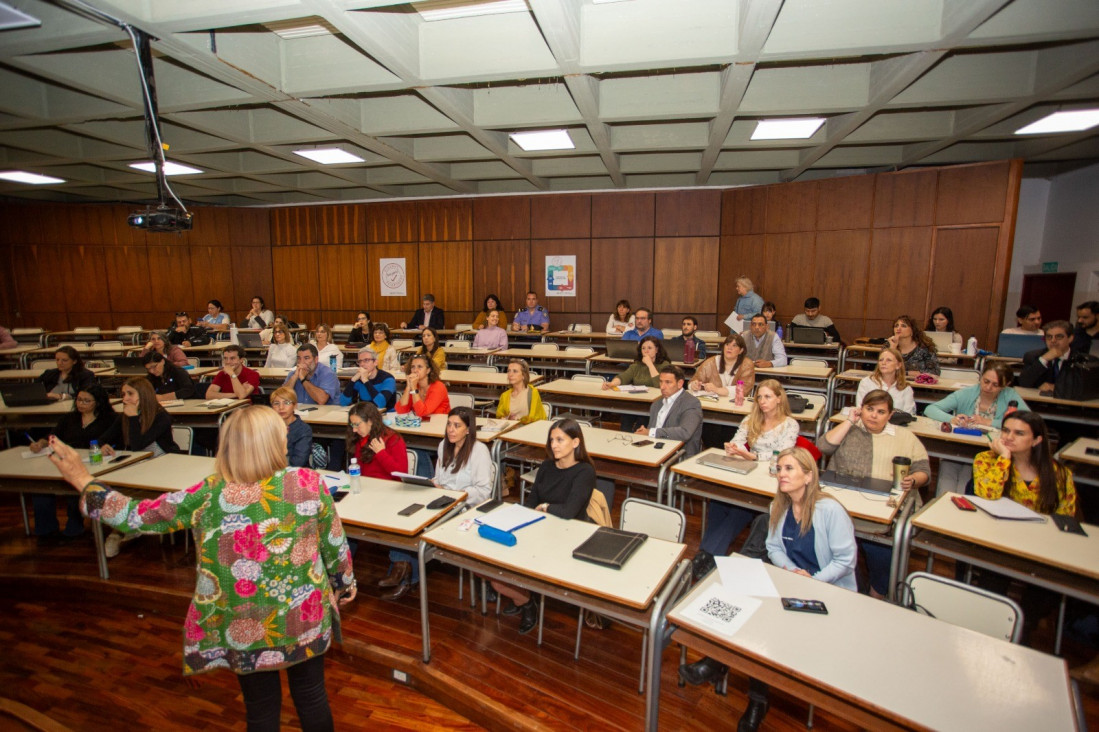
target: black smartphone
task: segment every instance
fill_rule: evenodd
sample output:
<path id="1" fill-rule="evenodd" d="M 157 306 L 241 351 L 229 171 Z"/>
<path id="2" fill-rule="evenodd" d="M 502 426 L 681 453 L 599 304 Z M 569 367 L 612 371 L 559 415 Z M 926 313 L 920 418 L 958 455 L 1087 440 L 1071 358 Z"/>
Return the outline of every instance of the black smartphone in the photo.
<path id="1" fill-rule="evenodd" d="M 654 444 L 652 440 L 642 440 L 637 442 L 632 443 L 633 446 L 640 447 Z"/>
<path id="2" fill-rule="evenodd" d="M 1085 454 L 1091 456 L 1099 456 L 1099 448 L 1095 447 L 1085 447 Z"/>
<path id="3" fill-rule="evenodd" d="M 132 455 L 128 453 L 117 453 L 105 462 L 109 462 L 108 463 L 127 459 Z"/>
<path id="4" fill-rule="evenodd" d="M 1052 519 L 1060 531 L 1067 533 L 1074 533 L 1084 536 L 1088 536 L 1078 520 L 1071 516 L 1057 514 L 1053 514 Z"/>
<path id="5" fill-rule="evenodd" d="M 655 449 L 662 449 L 666 446 L 664 442 L 656 442 L 654 446 Z"/>
<path id="6" fill-rule="evenodd" d="M 828 614 L 827 608 L 823 602 L 815 600 L 810 600 L 791 598 L 782 598 L 781 601 L 784 609 L 789 611 L 814 613 L 819 614 Z"/>
<path id="7" fill-rule="evenodd" d="M 403 516 L 409 516 L 424 508 L 423 504 L 414 503 L 399 512 L 398 515 Z"/>
<path id="8" fill-rule="evenodd" d="M 338 503 L 344 499 L 348 495 L 349 491 L 337 491 L 332 497 L 334 502 Z"/>
<path id="9" fill-rule="evenodd" d="M 431 510 L 437 510 L 445 508 L 453 504 L 456 499 L 449 496 L 441 496 L 427 504 L 427 508 Z"/>
<path id="10" fill-rule="evenodd" d="M 479 512 L 487 513 L 499 506 L 502 505 L 503 501 L 499 499 L 492 499 L 481 504 L 475 509 Z"/>

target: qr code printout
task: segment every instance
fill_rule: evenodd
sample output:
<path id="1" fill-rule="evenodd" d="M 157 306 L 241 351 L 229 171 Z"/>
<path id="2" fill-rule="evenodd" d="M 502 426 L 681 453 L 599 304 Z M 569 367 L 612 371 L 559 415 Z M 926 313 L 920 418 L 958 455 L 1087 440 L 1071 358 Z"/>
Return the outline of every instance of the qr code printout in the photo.
<path id="1" fill-rule="evenodd" d="M 713 619 L 726 624 L 731 623 L 741 612 L 741 608 L 715 597 L 708 599 L 700 609 L 701 613 Z"/>

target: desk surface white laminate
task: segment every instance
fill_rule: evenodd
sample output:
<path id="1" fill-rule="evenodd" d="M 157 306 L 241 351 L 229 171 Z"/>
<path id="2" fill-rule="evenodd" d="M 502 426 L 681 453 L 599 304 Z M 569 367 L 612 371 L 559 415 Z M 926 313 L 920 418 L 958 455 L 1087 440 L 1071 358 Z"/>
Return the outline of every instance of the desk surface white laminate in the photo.
<path id="1" fill-rule="evenodd" d="M 448 384 L 503 388 L 508 387 L 507 374 L 502 372 L 495 373 L 487 372 L 444 369 L 440 374 L 440 380 Z M 530 384 L 536 385 L 543 381 L 543 376 L 536 374 L 530 374 Z"/>
<path id="2" fill-rule="evenodd" d="M 10 348 L 0 349 L 0 358 L 18 358 L 25 354 L 41 350 L 39 346 L 35 344 L 21 344 Z M 48 349 L 51 354 L 58 349 L 54 348 Z"/>
<path id="3" fill-rule="evenodd" d="M 979 451 L 989 449 L 991 442 L 990 433 L 984 432 L 979 435 L 960 434 L 955 432 L 943 432 L 940 426 L 944 423 L 920 415 L 916 420 L 904 426 L 922 440 L 940 440 L 968 446 L 975 448 Z M 829 422 L 836 424 L 843 422 L 846 418 L 845 413 L 839 413 L 830 417 Z"/>
<path id="4" fill-rule="evenodd" d="M 336 504 L 337 513 L 344 523 L 414 537 L 433 523 L 462 505 L 467 496 L 466 492 L 411 486 L 400 482 L 370 478 L 361 478 L 361 491 L 357 494 L 348 494 Z M 457 500 L 445 509 L 430 510 L 426 508 L 428 504 L 443 496 Z M 408 516 L 399 516 L 399 512 L 415 502 L 425 507 Z"/>
<path id="5" fill-rule="evenodd" d="M 168 404 L 164 409 L 172 416 L 188 417 L 197 416 L 218 415 L 251 404 L 250 400 L 242 399 L 235 399 L 223 404 L 211 405 L 210 401 L 216 400 L 190 399 L 184 399 L 182 404 Z M 116 412 L 121 413 L 124 408 L 120 400 L 114 407 Z M 218 399 L 230 399 L 227 397 L 221 397 Z"/>
<path id="6" fill-rule="evenodd" d="M 0 478 L 14 478 L 30 480 L 55 481 L 62 481 L 60 473 L 47 456 L 38 456 L 31 458 L 22 458 L 23 453 L 29 452 L 29 448 L 23 446 L 0 451 Z M 146 459 L 153 453 L 147 452 L 127 452 L 125 457 L 110 461 L 105 457 L 103 463 L 93 464 L 86 461 L 89 450 L 79 448 L 77 452 L 85 459 L 85 465 L 93 476 L 97 476 L 111 472 Z"/>
<path id="7" fill-rule="evenodd" d="M 648 538 L 620 569 L 613 569 L 572 558 L 572 551 L 590 537 L 598 527 L 588 521 L 566 520 L 547 514 L 545 519 L 524 527 L 515 532 L 517 543 L 510 547 L 481 537 L 474 526 L 462 531 L 460 520 L 450 521 L 423 534 L 423 540 L 434 545 L 529 576 L 637 609 L 647 608 L 685 551 L 685 545 Z"/>
<path id="8" fill-rule="evenodd" d="M 909 380 L 909 385 L 918 390 L 932 390 L 946 392 L 955 391 L 966 387 L 975 385 L 975 382 L 966 382 L 954 379 L 949 379 L 939 378 L 936 384 L 918 384 Z M 837 375 L 837 380 L 842 381 L 860 381 L 864 378 L 871 375 L 871 371 L 852 369 L 848 369 Z"/>
<path id="9" fill-rule="evenodd" d="M 303 412 L 299 406 L 298 414 L 307 424 L 322 426 L 337 426 L 346 427 L 350 407 L 343 407 L 332 405 L 309 405 L 312 409 Z M 391 429 L 403 435 L 414 435 L 440 439 L 444 438 L 447 415 L 435 414 L 422 421 L 420 427 L 406 427 L 395 424 L 390 425 Z M 518 425 L 518 421 L 508 420 L 478 418 L 477 440 L 486 443 L 493 441 Z"/>
<path id="10" fill-rule="evenodd" d="M 170 453 L 122 468 L 112 473 L 103 481 L 113 488 L 129 488 L 161 492 L 169 492 L 187 489 L 201 482 L 214 472 L 215 459 L 210 457 Z"/>
<path id="11" fill-rule="evenodd" d="M 572 349 L 566 348 L 555 350 L 535 350 L 528 348 L 511 348 L 493 353 L 494 360 L 516 358 L 531 360 L 586 361 L 593 356 L 591 350 L 579 345 Z"/>
<path id="12" fill-rule="evenodd" d="M 941 730 L 1074 730 L 1073 704 L 1066 665 L 1062 659 L 944 622 L 916 612 L 767 565 L 767 570 L 781 596 L 824 601 L 828 615 L 784 611 L 779 598 L 761 598 L 762 606 L 730 637 L 684 617 L 683 610 L 718 578 L 714 572 L 669 612 L 669 621 L 690 634 L 706 639 L 731 655 L 730 664 L 761 665 L 779 676 L 771 682 L 796 694 L 800 686 L 826 695 L 818 704 L 843 716 L 854 716 L 859 726 L 885 726 Z"/>
<path id="13" fill-rule="evenodd" d="M 678 474 L 731 488 L 773 497 L 777 490 L 776 478 L 769 473 L 768 462 L 760 462 L 753 471 L 747 474 L 740 474 L 700 464 L 699 459 L 706 455 L 722 455 L 724 450 L 712 448 L 704 451 L 696 457 L 684 460 L 672 466 L 672 471 Z M 900 501 L 889 502 L 888 496 L 845 489 L 823 488 L 824 492 L 840 502 L 852 518 L 888 525 L 893 522 L 899 509 Z"/>
<path id="14" fill-rule="evenodd" d="M 1093 466 L 1099 466 L 1099 455 L 1091 455 L 1087 454 L 1087 449 L 1099 449 L 1099 439 L 1089 438 L 1078 438 L 1063 448 L 1059 454 L 1062 460 L 1071 461 Z"/>
<path id="15" fill-rule="evenodd" d="M 956 494 L 948 493 L 935 499 L 912 517 L 911 522 L 914 527 L 951 537 L 1033 562 L 1058 568 L 1085 577 L 1099 580 L 1099 526 L 1082 524 L 1087 536 L 1061 531 L 1048 516 L 1044 522 L 996 519 L 982 511 L 961 511 L 950 500 Z"/>
<path id="16" fill-rule="evenodd" d="M 54 415 L 58 417 L 74 410 L 72 400 L 65 400 L 55 401 L 45 405 L 27 406 L 9 406 L 0 404 L 0 417 L 38 416 L 49 415 Z M 113 399 L 110 401 L 120 403 L 121 399 Z"/>
<path id="17" fill-rule="evenodd" d="M 604 389 L 600 384 L 589 381 L 580 381 L 569 379 L 558 379 L 538 387 L 541 394 L 554 394 L 638 402 L 639 403 L 650 404 L 660 398 L 660 390 L 649 386 L 644 392 L 633 393 L 614 389 Z"/>
<path id="18" fill-rule="evenodd" d="M 1026 402 L 1031 403 L 1041 403 L 1073 407 L 1078 407 L 1085 410 L 1099 410 L 1099 399 L 1095 399 L 1084 401 L 1080 401 L 1057 398 L 1051 395 L 1044 395 L 1040 394 L 1038 389 L 1021 387 L 1016 386 L 1015 389 Z"/>
<path id="19" fill-rule="evenodd" d="M 586 449 L 592 457 L 649 467 L 658 467 L 664 463 L 682 447 L 682 442 L 665 438 L 654 439 L 647 436 L 581 425 Z M 506 442 L 511 442 L 536 447 L 544 447 L 553 421 L 549 420 L 541 420 L 510 430 L 501 437 Z M 639 446 L 633 444 L 644 441 L 651 441 L 649 445 Z M 660 448 L 655 447 L 657 443 L 664 445 Z"/>
<path id="20" fill-rule="evenodd" d="M 635 360 L 631 358 L 618 358 L 609 356 L 604 354 L 589 356 L 588 360 L 594 365 L 615 366 L 626 366 Z M 683 369 L 696 369 L 705 359 L 699 359 L 689 363 L 682 361 L 672 361 L 672 364 Z"/>
<path id="21" fill-rule="evenodd" d="M 742 405 L 736 405 L 732 396 L 716 397 L 707 397 L 699 396 L 703 411 L 715 412 L 725 414 L 747 416 L 753 407 L 753 400 L 747 397 Z M 795 420 L 801 422 L 816 422 L 824 409 L 826 398 L 821 394 L 804 395 L 808 402 L 806 409 L 801 413 L 792 415 Z M 698 397 L 699 392 L 691 392 Z"/>
<path id="22" fill-rule="evenodd" d="M 32 381 L 40 377 L 47 369 L 43 368 L 38 368 L 34 369 L 10 369 L 0 370 L 0 381 Z M 98 376 L 111 375 L 114 371 L 113 367 L 101 366 L 95 367 L 87 367 L 89 371 Z"/>

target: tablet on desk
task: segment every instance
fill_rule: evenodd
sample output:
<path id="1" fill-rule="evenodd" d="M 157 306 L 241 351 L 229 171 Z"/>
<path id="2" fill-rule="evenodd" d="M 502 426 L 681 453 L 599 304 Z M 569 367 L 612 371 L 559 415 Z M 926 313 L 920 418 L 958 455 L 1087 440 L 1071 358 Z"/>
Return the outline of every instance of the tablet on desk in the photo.
<path id="1" fill-rule="evenodd" d="M 396 479 L 407 485 L 415 486 L 419 487 L 432 488 L 436 487 L 434 483 L 431 479 L 409 473 L 397 471 L 392 471 L 391 476 Z"/>

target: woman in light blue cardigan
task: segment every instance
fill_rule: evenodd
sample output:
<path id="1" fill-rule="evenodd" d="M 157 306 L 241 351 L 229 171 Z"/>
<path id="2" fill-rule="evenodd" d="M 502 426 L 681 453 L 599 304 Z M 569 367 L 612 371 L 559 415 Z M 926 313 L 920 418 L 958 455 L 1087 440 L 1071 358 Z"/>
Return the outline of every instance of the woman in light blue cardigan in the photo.
<path id="1" fill-rule="evenodd" d="M 964 427 L 983 426 L 999 429 L 1010 402 L 1015 401 L 1015 408 L 1020 411 L 1030 411 L 1022 397 L 1010 386 L 1013 375 L 1005 364 L 990 364 L 984 368 L 979 383 L 953 392 L 943 399 L 927 407 L 924 414 L 934 420 Z"/>

